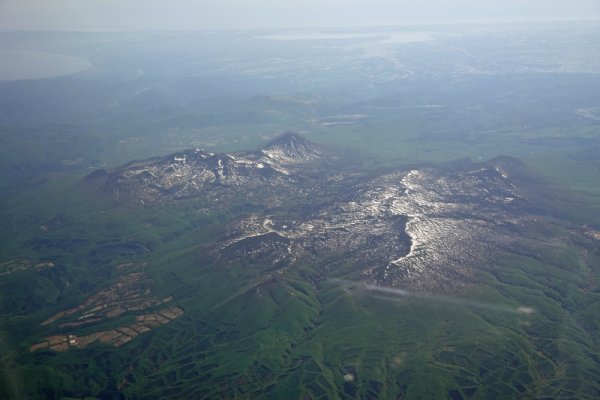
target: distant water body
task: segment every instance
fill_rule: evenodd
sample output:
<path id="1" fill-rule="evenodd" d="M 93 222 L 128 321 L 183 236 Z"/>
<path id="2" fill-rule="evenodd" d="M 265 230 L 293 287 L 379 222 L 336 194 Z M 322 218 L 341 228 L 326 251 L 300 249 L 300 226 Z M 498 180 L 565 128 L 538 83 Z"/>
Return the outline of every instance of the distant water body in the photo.
<path id="1" fill-rule="evenodd" d="M 92 64 L 86 60 L 76 57 L 60 54 L 35 51 L 9 50 L 4 50 L 0 49 L 0 81 L 10 81 L 28 79 L 35 79 L 67 75 L 82 71 L 90 67 Z"/>

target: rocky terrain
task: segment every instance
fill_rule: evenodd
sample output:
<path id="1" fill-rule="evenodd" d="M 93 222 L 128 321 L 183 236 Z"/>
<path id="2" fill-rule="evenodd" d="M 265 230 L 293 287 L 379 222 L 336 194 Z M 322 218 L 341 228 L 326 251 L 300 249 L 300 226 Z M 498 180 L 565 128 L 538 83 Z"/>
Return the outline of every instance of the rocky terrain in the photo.
<path id="1" fill-rule="evenodd" d="M 198 149 L 181 151 L 168 156 L 133 162 L 111 172 L 100 170 L 85 177 L 87 181 L 101 181 L 117 200 L 124 198 L 146 204 L 183 199 L 200 196 L 213 203 L 221 203 L 243 198 L 246 202 L 253 202 L 263 205 L 275 205 L 290 196 L 306 195 L 325 177 L 324 173 L 336 158 L 331 153 L 296 134 L 285 133 L 257 151 L 221 154 L 208 152 Z"/>
<path id="2" fill-rule="evenodd" d="M 219 245 L 218 252 L 229 259 L 244 259 L 253 264 L 286 267 L 307 256 L 316 259 L 325 254 L 336 254 L 335 263 L 349 262 L 357 265 L 362 278 L 384 285 L 409 287 L 413 289 L 455 288 L 469 281 L 475 268 L 485 266 L 486 260 L 494 255 L 499 248 L 512 242 L 514 230 L 523 228 L 530 219 L 528 203 L 524 195 L 500 167 L 490 164 L 472 165 L 472 169 L 444 173 L 432 168 L 414 169 L 389 173 L 366 180 L 347 190 L 346 199 L 320 206 L 299 217 L 249 216 L 230 228 L 230 233 Z"/>
<path id="3" fill-rule="evenodd" d="M 563 220 L 551 197 L 553 192 L 517 158 L 499 157 L 483 162 L 461 160 L 439 165 L 422 164 L 368 171 L 351 157 L 313 143 L 299 135 L 286 133 L 255 151 L 222 154 L 188 150 L 90 174 L 73 192 L 83 205 L 76 215 L 61 211 L 30 222 L 35 237 L 27 242 L 37 253 L 12 257 L 0 266 L 5 288 L 32 285 L 43 288 L 55 279 L 57 288 L 21 300 L 16 290 L 9 296 L 23 303 L 21 310 L 40 309 L 22 346 L 24 365 L 51 363 L 53 370 L 78 379 L 79 391 L 60 394 L 80 398 L 109 386 L 127 398 L 287 398 L 295 395 L 300 381 L 313 398 L 383 398 L 408 398 L 408 382 L 432 383 L 431 376 L 442 376 L 437 393 L 426 398 L 478 398 L 477 392 L 492 398 L 557 397 L 562 388 L 546 388 L 549 382 L 562 382 L 563 371 L 580 365 L 597 376 L 597 329 L 592 323 L 595 304 L 598 227 Z M 573 379 L 573 398 L 585 398 L 597 388 L 586 372 Z M 573 330 L 586 353 L 554 345 L 563 342 L 565 329 Z M 98 388 L 88 389 L 89 374 L 80 373 L 82 360 L 91 365 Z M 78 276 L 67 272 L 71 259 L 81 259 Z"/>
<path id="4" fill-rule="evenodd" d="M 361 278 L 380 284 L 423 290 L 442 288 L 452 290 L 470 281 L 476 269 L 485 267 L 487 260 L 513 241 L 515 230 L 523 229 L 531 219 L 532 205 L 509 171 L 517 169 L 518 161 L 508 158 L 500 158 L 484 163 L 463 162 L 446 168 L 426 167 L 388 171 L 373 175 L 362 175 L 343 167 L 348 165 L 328 151 L 296 134 L 286 133 L 256 152 L 216 154 L 195 150 L 184 151 L 166 157 L 134 162 L 112 172 L 95 173 L 87 179 L 102 179 L 110 192 L 143 204 L 160 203 L 196 197 L 212 200 L 215 208 L 233 201 L 252 202 L 263 206 L 262 211 L 249 213 L 228 227 L 226 233 L 211 250 L 217 260 L 258 265 L 272 271 L 289 267 L 298 261 L 332 259 L 324 268 L 331 268 L 337 263 L 355 264 Z M 274 209 L 295 197 L 299 212 L 269 214 Z"/>

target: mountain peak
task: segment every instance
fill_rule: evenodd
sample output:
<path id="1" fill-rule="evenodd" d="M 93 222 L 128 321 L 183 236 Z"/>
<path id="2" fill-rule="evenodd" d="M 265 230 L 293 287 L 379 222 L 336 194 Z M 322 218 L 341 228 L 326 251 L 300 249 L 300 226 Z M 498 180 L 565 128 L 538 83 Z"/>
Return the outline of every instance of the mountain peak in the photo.
<path id="1" fill-rule="evenodd" d="M 319 146 L 309 141 L 297 133 L 289 132 L 285 132 L 268 143 L 260 152 L 269 159 L 288 162 L 306 161 L 319 158 L 322 152 Z"/>

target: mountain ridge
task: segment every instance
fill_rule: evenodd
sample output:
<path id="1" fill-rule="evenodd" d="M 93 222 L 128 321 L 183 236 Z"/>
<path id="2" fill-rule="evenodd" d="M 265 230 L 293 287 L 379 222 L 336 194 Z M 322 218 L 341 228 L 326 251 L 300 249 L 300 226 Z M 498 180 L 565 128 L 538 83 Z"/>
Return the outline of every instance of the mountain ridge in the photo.
<path id="1" fill-rule="evenodd" d="M 345 160 L 334 156 L 324 148 L 295 133 L 285 132 L 256 151 L 228 153 L 212 153 L 196 149 L 173 153 L 167 156 L 132 162 L 109 173 L 96 172 L 105 183 L 102 189 L 109 190 L 122 201 L 129 199 L 147 205 L 197 198 L 207 202 L 208 210 L 219 211 L 234 203 L 254 204 L 257 209 L 276 209 L 284 204 L 295 204 L 303 211 L 298 215 L 244 214 L 209 251 L 216 261 L 237 262 L 242 261 L 277 269 L 293 267 L 298 260 L 318 258 L 320 253 L 337 254 L 337 260 L 359 264 L 360 278 L 384 285 L 424 290 L 457 290 L 472 280 L 478 266 L 501 247 L 512 244 L 515 225 L 525 229 L 540 211 L 529 200 L 518 179 L 511 176 L 521 174 L 524 167 L 519 160 L 505 157 L 482 162 L 460 160 L 445 167 L 426 165 L 360 174 L 346 168 Z"/>
<path id="2" fill-rule="evenodd" d="M 330 152 L 294 133 L 286 132 L 268 143 L 259 150 L 228 153 L 213 153 L 198 149 L 189 149 L 173 153 L 163 157 L 155 157 L 144 160 L 133 161 L 111 171 L 97 170 L 86 176 L 83 180 L 103 183 L 104 190 L 111 192 L 117 197 L 130 199 L 145 204 L 204 195 L 216 198 L 235 197 L 231 190 L 245 191 L 249 197 L 257 196 L 266 201 L 260 194 L 261 189 L 275 185 L 286 188 L 287 192 L 293 192 L 296 182 L 312 179 L 307 176 L 322 162 L 327 164 L 333 158 Z"/>

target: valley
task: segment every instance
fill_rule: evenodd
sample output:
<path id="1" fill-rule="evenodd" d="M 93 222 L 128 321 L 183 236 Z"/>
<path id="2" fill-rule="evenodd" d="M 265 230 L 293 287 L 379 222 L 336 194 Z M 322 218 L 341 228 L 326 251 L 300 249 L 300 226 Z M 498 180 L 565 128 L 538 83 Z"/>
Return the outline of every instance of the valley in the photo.
<path id="1" fill-rule="evenodd" d="M 600 154 L 598 25 L 595 21 L 366 28 L 336 28 L 290 32 L 283 30 L 164 32 L 1 32 L 0 47 L 65 55 L 90 62 L 91 67 L 64 76 L 0 81 L 0 399 L 197 399 L 201 398 L 402 399 L 597 399 L 600 395 Z"/>
<path id="2" fill-rule="evenodd" d="M 299 134 L 285 133 L 258 150 L 240 153 L 212 153 L 190 150 L 92 173 L 76 182 L 69 190 L 80 203 L 73 212 L 50 218 L 52 229 L 35 229 L 37 253 L 53 255 L 55 276 L 43 269 L 22 272 L 34 276 L 28 285 L 43 281 L 70 297 L 44 298 L 30 320 L 35 327 L 15 361 L 22 365 L 44 361 L 47 373 L 67 372 L 77 379 L 76 360 L 84 358 L 99 368 L 93 387 L 106 387 L 108 376 L 120 376 L 123 382 L 112 390 L 131 398 L 143 397 L 284 396 L 292 379 L 313 396 L 411 396 L 412 391 L 474 399 L 481 395 L 516 396 L 563 392 L 565 388 L 545 385 L 567 367 L 584 364 L 586 371 L 595 371 L 597 353 L 596 328 L 586 323 L 581 313 L 564 302 L 567 296 L 592 307 L 598 289 L 594 266 L 600 246 L 593 230 L 556 218 L 552 205 L 539 200 L 551 193 L 518 159 L 503 156 L 482 162 L 463 161 L 437 166 L 429 164 L 370 172 L 351 167 L 347 154 L 329 146 L 316 145 Z M 547 313 L 569 319 L 586 351 L 582 354 L 552 344 L 561 337 L 561 325 Z M 93 284 L 86 274 L 70 274 L 69 287 L 62 287 L 61 268 L 70 253 L 84 256 L 78 269 L 96 272 Z M 594 393 L 595 384 L 582 375 L 572 393 Z M 76 382 L 56 390 L 78 396 L 93 393 Z M 404 384 L 401 377 L 417 383 L 434 373 L 440 378 L 424 387 Z M 118 367 L 123 356 L 138 360 L 125 371 Z M 69 236 L 77 231 L 78 242 L 60 244 L 59 237 Z M 508 380 L 505 386 L 488 386 L 502 373 Z M 128 230 L 133 234 L 116 240 L 113 233 Z M 99 244 L 106 261 L 95 257 Z M 54 252 L 55 245 L 63 249 L 62 256 Z M 432 326 L 425 328 L 422 313 Z M 116 354 L 107 346 L 124 349 Z M 90 296 L 86 287 L 98 288 Z M 439 343 L 432 348 L 422 346 L 426 343 Z M 76 305 L 69 298 L 81 298 Z"/>

